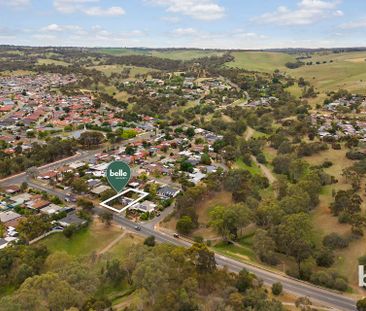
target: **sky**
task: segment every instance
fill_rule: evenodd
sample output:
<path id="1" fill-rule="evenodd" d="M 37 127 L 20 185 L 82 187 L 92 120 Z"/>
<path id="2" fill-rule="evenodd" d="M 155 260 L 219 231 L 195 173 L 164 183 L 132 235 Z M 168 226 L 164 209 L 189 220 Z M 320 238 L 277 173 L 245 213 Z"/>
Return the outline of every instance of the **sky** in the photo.
<path id="1" fill-rule="evenodd" d="M 366 47 L 366 1 L 362 0 L 0 0 L 0 44 L 43 46 L 125 47 L 176 48 L 259 49 L 276 48 L 362 47 Z"/>

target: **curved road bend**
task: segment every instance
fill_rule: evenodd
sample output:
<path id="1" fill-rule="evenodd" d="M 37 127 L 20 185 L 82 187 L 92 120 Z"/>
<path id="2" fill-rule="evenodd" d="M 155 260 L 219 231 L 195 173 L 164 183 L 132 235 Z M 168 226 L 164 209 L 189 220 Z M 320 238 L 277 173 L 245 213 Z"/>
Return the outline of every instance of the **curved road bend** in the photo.
<path id="1" fill-rule="evenodd" d="M 215 253 L 217 265 L 226 266 L 230 271 L 237 272 L 244 268 L 253 273 L 259 278 L 263 280 L 265 284 L 270 285 L 279 281 L 283 284 L 284 290 L 298 296 L 307 296 L 313 300 L 323 305 L 332 307 L 336 310 L 349 311 L 356 311 L 356 304 L 354 300 L 346 296 L 333 291 L 328 290 L 282 275 L 276 273 L 265 269 L 241 262 L 235 260 Z M 141 234 L 147 236 L 151 235 L 155 236 L 158 241 L 172 244 L 177 246 L 190 247 L 191 243 L 157 231 L 149 226 L 149 224 L 141 224 Z M 45 191 L 53 195 L 59 196 L 60 198 L 65 199 L 66 193 L 59 189 L 53 189 L 28 180 L 29 186 Z M 128 220 L 119 215 L 114 214 L 114 221 L 120 225 L 132 230 L 134 230 L 136 223 Z M 97 213 L 101 211 L 101 208 L 96 208 Z M 23 180 L 25 180 L 25 176 L 23 176 Z"/>
<path id="2" fill-rule="evenodd" d="M 230 271 L 237 272 L 244 268 L 253 273 L 259 278 L 263 280 L 265 284 L 269 285 L 280 281 L 283 285 L 284 290 L 297 296 L 307 296 L 314 301 L 324 305 L 333 307 L 335 310 L 350 311 L 356 311 L 356 305 L 355 301 L 341 294 L 331 291 L 294 279 L 264 269 L 240 262 L 234 260 L 216 253 L 215 255 L 217 264 L 221 266 L 226 266 Z M 172 244 L 179 246 L 190 247 L 191 243 L 181 239 L 178 239 L 142 225 L 140 233 L 146 236 L 153 235 L 158 241 Z M 114 215 L 115 222 L 129 229 L 134 230 L 136 223 L 130 221 L 118 215 Z"/>

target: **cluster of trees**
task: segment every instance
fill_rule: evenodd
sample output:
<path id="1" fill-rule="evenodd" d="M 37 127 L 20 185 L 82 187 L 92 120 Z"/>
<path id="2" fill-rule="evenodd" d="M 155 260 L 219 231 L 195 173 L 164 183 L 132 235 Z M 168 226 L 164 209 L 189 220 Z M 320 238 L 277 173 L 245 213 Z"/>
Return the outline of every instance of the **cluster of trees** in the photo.
<path id="1" fill-rule="evenodd" d="M 127 249 L 124 256 L 117 258 L 99 259 L 97 263 L 94 258 L 75 258 L 64 252 L 49 253 L 45 247 L 17 246 L 0 251 L 0 286 L 10 286 L 15 288 L 14 292 L 0 299 L 1 310 L 12 310 L 43 311 L 50 310 L 111 310 L 111 301 L 105 296 L 105 292 L 118 292 L 123 284 L 129 288 L 129 292 L 140 298 L 125 308 L 130 311 L 143 309 L 156 310 L 198 310 L 215 306 L 224 309 L 243 311 L 247 309 L 280 311 L 284 309 L 279 301 L 270 299 L 260 280 L 244 269 L 238 275 L 217 268 L 214 253 L 210 251 L 202 244 L 194 244 L 189 250 L 169 245 L 156 245 L 152 237 L 146 239 L 144 244 L 134 245 Z M 273 295 L 280 295 L 283 286 L 279 283 L 272 286 Z"/>
<path id="2" fill-rule="evenodd" d="M 75 153 L 77 145 L 74 140 L 63 140 L 59 138 L 53 138 L 48 140 L 46 144 L 41 145 L 37 143 L 33 143 L 30 150 L 19 153 L 14 156 L 2 154 L 0 158 L 0 176 L 3 177 L 7 176 L 24 171 L 31 167 L 40 166 L 44 164 L 53 162 L 66 157 L 71 156 Z"/>

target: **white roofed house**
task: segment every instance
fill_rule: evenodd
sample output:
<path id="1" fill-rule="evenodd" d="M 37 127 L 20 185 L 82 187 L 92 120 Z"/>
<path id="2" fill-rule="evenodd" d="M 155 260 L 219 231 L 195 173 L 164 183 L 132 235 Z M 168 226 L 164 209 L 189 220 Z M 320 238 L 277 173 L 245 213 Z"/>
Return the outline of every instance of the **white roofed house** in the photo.
<path id="1" fill-rule="evenodd" d="M 154 203 L 150 201 L 146 200 L 146 201 L 140 203 L 140 202 L 137 203 L 130 208 L 130 209 L 137 210 L 143 212 L 147 212 L 149 213 L 154 212 L 157 205 Z"/>

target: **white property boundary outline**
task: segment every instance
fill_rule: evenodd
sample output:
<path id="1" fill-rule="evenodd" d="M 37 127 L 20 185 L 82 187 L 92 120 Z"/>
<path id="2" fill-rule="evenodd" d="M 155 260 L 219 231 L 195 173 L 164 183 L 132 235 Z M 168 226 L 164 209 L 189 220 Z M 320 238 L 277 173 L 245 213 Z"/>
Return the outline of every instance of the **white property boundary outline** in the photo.
<path id="1" fill-rule="evenodd" d="M 149 195 L 149 193 L 139 190 L 131 188 L 128 188 L 122 192 L 118 193 L 110 198 L 100 203 L 101 206 L 105 208 L 109 209 L 115 212 L 120 214 L 134 205 Z M 133 201 L 126 206 L 121 209 L 120 210 L 108 205 L 107 203 L 111 202 L 113 200 L 122 196 L 129 192 L 134 192 L 140 194 L 141 196 L 137 199 Z"/>

